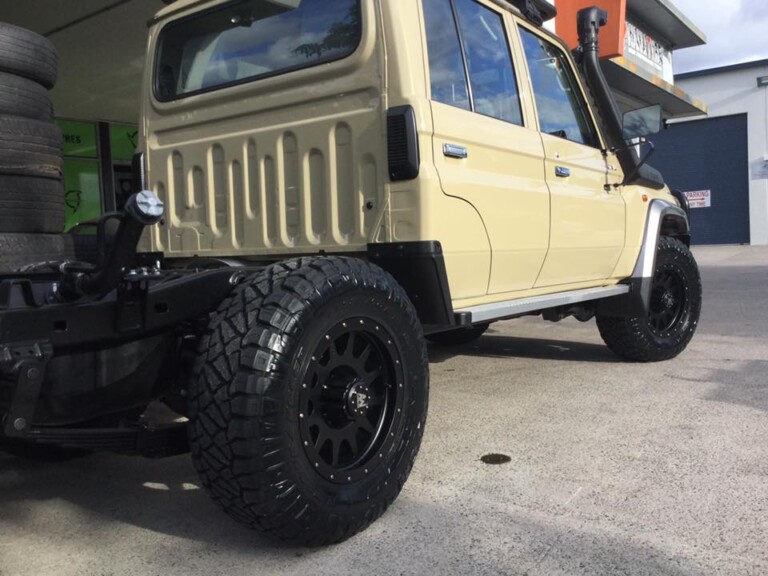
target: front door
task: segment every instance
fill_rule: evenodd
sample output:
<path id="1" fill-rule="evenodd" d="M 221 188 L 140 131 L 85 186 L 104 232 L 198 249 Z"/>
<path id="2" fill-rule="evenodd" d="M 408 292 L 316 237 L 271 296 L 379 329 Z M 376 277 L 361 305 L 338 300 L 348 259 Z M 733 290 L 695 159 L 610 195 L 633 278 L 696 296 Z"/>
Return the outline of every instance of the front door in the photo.
<path id="1" fill-rule="evenodd" d="M 520 25 L 520 32 L 536 106 L 540 131 L 545 153 L 545 173 L 551 196 L 550 247 L 536 285 L 540 287 L 598 281 L 610 278 L 617 263 L 625 242 L 625 205 L 620 189 L 612 185 L 621 180 L 617 162 L 604 152 L 595 124 L 571 63 L 562 48 L 526 26 Z"/>

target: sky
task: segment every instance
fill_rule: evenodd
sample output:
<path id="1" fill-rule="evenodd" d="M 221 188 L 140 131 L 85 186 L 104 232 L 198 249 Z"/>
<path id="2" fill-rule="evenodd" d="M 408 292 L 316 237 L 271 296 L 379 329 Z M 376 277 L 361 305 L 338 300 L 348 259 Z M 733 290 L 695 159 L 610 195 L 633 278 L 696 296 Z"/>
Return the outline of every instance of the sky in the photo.
<path id="1" fill-rule="evenodd" d="M 707 45 L 675 51 L 674 56 L 675 73 L 681 73 L 764 59 L 768 59 L 768 0 L 671 0 L 707 37 Z"/>

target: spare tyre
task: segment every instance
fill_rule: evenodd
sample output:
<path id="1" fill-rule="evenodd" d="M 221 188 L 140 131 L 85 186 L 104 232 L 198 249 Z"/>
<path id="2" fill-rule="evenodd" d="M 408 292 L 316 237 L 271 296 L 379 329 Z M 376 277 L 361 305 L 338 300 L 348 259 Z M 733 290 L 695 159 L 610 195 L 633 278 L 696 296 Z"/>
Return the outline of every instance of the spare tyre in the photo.
<path id="1" fill-rule="evenodd" d="M 60 128 L 52 123 L 13 116 L 0 116 L 0 174 L 22 176 L 61 179 L 62 173 L 62 137 Z"/>
<path id="2" fill-rule="evenodd" d="M 0 211 L 0 232 L 57 233 L 63 232 L 65 221 L 65 194 L 62 181 L 57 179 L 41 178 L 25 176 L 8 176 L 0 175 L 0 201 L 3 207 Z"/>
<path id="3" fill-rule="evenodd" d="M 64 234 L 12 234 L 0 233 L 0 272 L 12 272 L 32 263 L 46 261 L 61 261 L 73 259 L 72 237 Z"/>
<path id="4" fill-rule="evenodd" d="M 0 115 L 10 115 L 49 122 L 53 122 L 53 107 L 47 91 L 43 86 L 26 78 L 0 71 Z"/>
<path id="5" fill-rule="evenodd" d="M 28 78 L 40 84 L 47 89 L 51 89 L 56 82 L 58 69 L 58 60 L 55 47 L 50 40 L 31 31 L 6 23 L 0 22 L 0 70 Z"/>

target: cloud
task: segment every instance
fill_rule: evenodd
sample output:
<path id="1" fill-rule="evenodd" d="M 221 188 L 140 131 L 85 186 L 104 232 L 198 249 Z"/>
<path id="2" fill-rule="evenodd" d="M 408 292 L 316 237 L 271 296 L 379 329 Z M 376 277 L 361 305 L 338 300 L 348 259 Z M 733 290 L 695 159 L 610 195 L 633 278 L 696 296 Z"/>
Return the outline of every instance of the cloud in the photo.
<path id="1" fill-rule="evenodd" d="M 712 68 L 768 58 L 768 45 L 765 41 L 765 32 L 768 27 L 768 2 L 764 0 L 737 0 L 726 2 L 719 0 L 674 0 L 677 7 L 707 35 L 707 45 L 676 51 L 674 55 L 675 73 Z"/>

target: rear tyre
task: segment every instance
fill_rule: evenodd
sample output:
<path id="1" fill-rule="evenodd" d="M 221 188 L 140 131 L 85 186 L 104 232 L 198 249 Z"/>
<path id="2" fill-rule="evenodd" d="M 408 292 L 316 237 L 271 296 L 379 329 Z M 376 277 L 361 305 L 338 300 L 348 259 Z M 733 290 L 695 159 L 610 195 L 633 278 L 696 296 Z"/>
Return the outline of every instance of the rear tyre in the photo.
<path id="1" fill-rule="evenodd" d="M 700 275 L 695 259 L 686 245 L 674 238 L 662 237 L 657 248 L 655 273 L 652 282 L 650 306 L 646 314 L 622 318 L 597 315 L 597 325 L 604 341 L 611 350 L 623 358 L 634 361 L 645 362 L 661 361 L 675 357 L 687 347 L 697 327 L 701 308 L 702 290 Z"/>
<path id="2" fill-rule="evenodd" d="M 0 232 L 29 233 L 62 233 L 65 223 L 65 195 L 62 181 L 55 179 L 0 175 L 0 199 L 4 207 L 0 212 Z"/>
<path id="3" fill-rule="evenodd" d="M 437 345 L 444 346 L 458 346 L 468 344 L 476 340 L 483 335 L 490 325 L 489 323 L 483 323 L 464 328 L 455 329 L 450 331 L 437 333 L 426 336 L 427 340 Z"/>
<path id="4" fill-rule="evenodd" d="M 40 84 L 47 89 L 51 89 L 56 82 L 58 66 L 57 54 L 53 43 L 44 37 L 31 31 L 6 23 L 0 22 L 0 71 L 18 75 L 32 80 Z"/>
<path id="5" fill-rule="evenodd" d="M 53 122 L 53 107 L 46 89 L 32 80 L 11 74 L 0 72 L 0 116 L 5 115 L 15 116 L 48 122 Z"/>
<path id="6" fill-rule="evenodd" d="M 273 537 L 304 545 L 321 545 L 341 541 L 370 525 L 394 501 L 406 481 L 419 448 L 426 417 L 428 390 L 428 368 L 425 343 L 415 311 L 404 292 L 391 276 L 376 266 L 349 257 L 300 258 L 270 266 L 238 287 L 212 317 L 208 334 L 202 339 L 190 389 L 190 438 L 194 463 L 209 494 L 233 517 Z"/>

